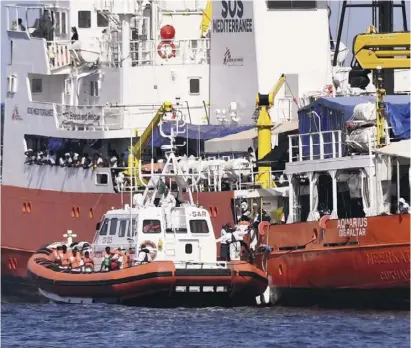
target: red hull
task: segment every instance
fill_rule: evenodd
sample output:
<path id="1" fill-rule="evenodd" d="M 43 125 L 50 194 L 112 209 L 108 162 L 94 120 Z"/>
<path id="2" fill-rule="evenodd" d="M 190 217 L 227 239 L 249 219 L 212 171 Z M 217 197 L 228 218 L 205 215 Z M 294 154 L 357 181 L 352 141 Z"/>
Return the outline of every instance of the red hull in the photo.
<path id="1" fill-rule="evenodd" d="M 27 294 L 26 286 L 29 282 L 27 278 L 27 262 L 35 250 L 44 245 L 63 239 L 62 235 L 68 230 L 72 230 L 78 235 L 77 240 L 91 241 L 94 237 L 96 224 L 107 210 L 121 205 L 121 196 L 117 194 L 68 193 L 52 191 L 27 189 L 2 185 L 1 215 L 2 246 L 1 265 L 3 286 L 1 291 L 6 295 L 13 295 L 21 290 L 23 294 Z M 228 222 L 234 222 L 231 210 L 231 201 L 234 192 L 215 192 L 213 193 L 193 193 L 194 200 L 209 210 L 215 231 L 219 232 L 222 225 Z"/>
<path id="2" fill-rule="evenodd" d="M 269 283 L 273 295 L 279 303 L 290 293 L 293 298 L 308 294 L 307 289 L 314 289 L 318 291 L 338 290 L 381 291 L 381 294 L 387 294 L 387 289 L 398 294 L 398 290 L 409 299 L 410 277 L 410 215 L 392 215 L 386 216 L 368 217 L 366 225 L 362 231 L 361 236 L 353 237 L 339 236 L 344 234 L 338 226 L 337 220 L 328 220 L 325 230 L 321 230 L 318 222 L 310 222 L 285 225 L 271 225 L 268 234 L 264 238 L 266 243 L 274 247 L 274 251 L 266 258 L 260 256 L 257 262 L 263 262 L 269 274 Z"/>

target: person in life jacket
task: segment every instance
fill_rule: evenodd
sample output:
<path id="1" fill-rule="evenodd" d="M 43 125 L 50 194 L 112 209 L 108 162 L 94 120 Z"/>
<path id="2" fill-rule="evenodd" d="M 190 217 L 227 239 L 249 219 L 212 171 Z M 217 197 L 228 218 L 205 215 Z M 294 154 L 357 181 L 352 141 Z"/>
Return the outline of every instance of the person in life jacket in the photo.
<path id="1" fill-rule="evenodd" d="M 147 248 L 145 244 L 144 244 L 140 246 L 142 247 L 141 248 L 139 252 L 137 262 L 140 264 L 152 262 L 152 260 L 150 252 Z"/>
<path id="2" fill-rule="evenodd" d="M 89 251 L 86 251 L 84 254 L 83 262 L 84 264 L 84 272 L 89 273 L 93 272 L 94 270 L 94 262 L 90 255 Z"/>
<path id="3" fill-rule="evenodd" d="M 116 255 L 112 258 L 117 261 L 118 265 L 118 269 L 122 269 L 128 267 L 127 260 L 128 259 L 125 252 L 125 248 L 120 247 L 114 252 L 115 254 Z"/>
<path id="4" fill-rule="evenodd" d="M 70 258 L 69 256 L 71 270 L 75 272 L 80 272 L 81 270 L 81 266 L 82 262 L 80 254 L 77 249 L 78 248 L 74 248 L 72 251 Z"/>
<path id="5" fill-rule="evenodd" d="M 61 253 L 59 254 L 60 258 L 61 268 L 68 269 L 70 265 L 69 254 L 66 245 L 62 245 L 61 249 Z"/>
<path id="6" fill-rule="evenodd" d="M 105 249 L 105 252 L 103 256 L 103 260 L 101 266 L 100 271 L 109 271 L 110 269 L 110 265 L 113 254 L 110 250 L 110 248 L 108 245 Z"/>
<path id="7" fill-rule="evenodd" d="M 61 263 L 61 260 L 60 255 L 62 252 L 62 246 L 60 245 L 58 245 L 56 249 L 53 252 L 53 256 L 56 264 L 57 263 L 60 267 Z"/>

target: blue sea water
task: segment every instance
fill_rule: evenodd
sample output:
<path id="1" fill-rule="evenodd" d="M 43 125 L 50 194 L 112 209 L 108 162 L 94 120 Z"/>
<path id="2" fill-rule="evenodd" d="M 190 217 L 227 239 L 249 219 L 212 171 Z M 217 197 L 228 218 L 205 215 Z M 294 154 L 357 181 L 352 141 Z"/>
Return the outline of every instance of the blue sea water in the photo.
<path id="1" fill-rule="evenodd" d="M 184 308 L 170 309 L 157 309 L 107 305 L 8 304 L 2 304 L 2 322 L 1 347 L 31 348 L 56 347 L 113 347 L 120 348 L 127 347 L 146 348 L 199 347 L 228 348 L 255 347 L 298 348 L 309 347 L 344 348 L 351 347 L 372 348 L 383 347 L 410 348 L 410 312 L 373 311 L 301 309 L 294 309 L 278 307 L 262 308 L 243 307 L 230 309 L 216 308 L 188 309 Z"/>

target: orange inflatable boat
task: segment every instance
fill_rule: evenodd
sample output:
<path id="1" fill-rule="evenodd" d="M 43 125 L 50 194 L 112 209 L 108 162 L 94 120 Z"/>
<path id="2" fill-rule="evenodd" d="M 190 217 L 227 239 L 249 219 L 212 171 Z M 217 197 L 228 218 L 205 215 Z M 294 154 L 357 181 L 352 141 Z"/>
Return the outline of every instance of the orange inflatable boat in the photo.
<path id="1" fill-rule="evenodd" d="M 42 248 L 32 255 L 28 262 L 28 270 L 29 276 L 35 283 L 42 295 L 55 302 L 70 303 L 119 303 L 133 305 L 168 306 L 187 305 L 195 306 L 208 305 L 248 305 L 255 304 L 255 298 L 264 293 L 268 284 L 266 275 L 256 267 L 244 261 L 220 262 L 213 264 L 189 263 L 175 263 L 171 261 L 157 261 L 130 267 L 120 270 L 86 273 L 74 272 L 59 268 L 55 262 L 53 250 L 49 248 Z"/>

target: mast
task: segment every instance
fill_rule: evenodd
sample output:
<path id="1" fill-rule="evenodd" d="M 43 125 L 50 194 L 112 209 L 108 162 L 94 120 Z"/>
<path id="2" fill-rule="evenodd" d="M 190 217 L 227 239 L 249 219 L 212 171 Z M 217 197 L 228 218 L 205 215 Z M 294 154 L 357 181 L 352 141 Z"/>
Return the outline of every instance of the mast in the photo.
<path id="1" fill-rule="evenodd" d="M 336 66 L 344 23 L 346 10 L 348 8 L 371 8 L 372 10 L 373 25 L 377 28 L 379 33 L 388 33 L 393 32 L 393 9 L 399 6 L 402 10 L 403 31 L 407 31 L 407 22 L 405 5 L 405 1 L 403 1 L 399 4 L 394 4 L 394 1 L 373 1 L 370 3 L 362 3 L 356 2 L 348 4 L 348 1 L 343 1 L 337 36 L 335 52 L 332 65 Z M 394 71 L 391 69 L 382 69 L 381 76 L 384 82 L 385 89 L 387 94 L 394 94 Z M 353 51 L 353 61 L 356 59 Z M 377 16 L 378 18 L 378 24 L 377 21 Z"/>

